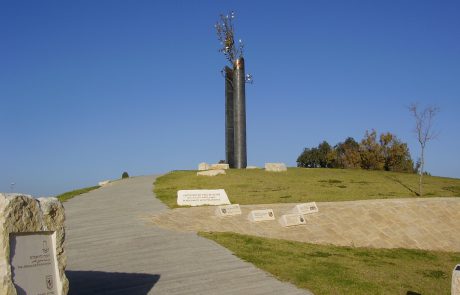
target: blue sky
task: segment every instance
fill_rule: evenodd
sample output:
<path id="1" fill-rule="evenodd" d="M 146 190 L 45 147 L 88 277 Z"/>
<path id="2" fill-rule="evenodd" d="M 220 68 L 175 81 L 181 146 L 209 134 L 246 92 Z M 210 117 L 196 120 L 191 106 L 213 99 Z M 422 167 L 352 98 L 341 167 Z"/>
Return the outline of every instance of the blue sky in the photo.
<path id="1" fill-rule="evenodd" d="M 44 1 L 0 1 L 0 135 L 0 191 L 11 192 L 10 183 L 15 182 L 14 191 L 42 195 L 52 195 L 71 189 L 92 185 L 102 180 L 118 178 L 124 170 L 133 175 L 160 173 L 175 169 L 195 169 L 199 162 L 216 162 L 224 157 L 224 86 L 220 71 L 226 61 L 219 51 L 213 26 L 220 12 L 236 10 L 236 34 L 244 40 L 247 71 L 253 74 L 255 83 L 247 87 L 248 165 L 261 165 L 265 162 L 280 161 L 292 166 L 304 147 L 316 146 L 322 139 L 334 144 L 350 136 L 360 141 L 366 129 L 394 133 L 409 145 L 413 158 L 418 157 L 420 151 L 412 131 L 414 123 L 406 107 L 412 102 L 437 105 L 442 110 L 436 118 L 436 129 L 440 131 L 440 137 L 427 145 L 426 169 L 434 175 L 460 178 L 460 37 L 460 1 L 268 1 Z"/>

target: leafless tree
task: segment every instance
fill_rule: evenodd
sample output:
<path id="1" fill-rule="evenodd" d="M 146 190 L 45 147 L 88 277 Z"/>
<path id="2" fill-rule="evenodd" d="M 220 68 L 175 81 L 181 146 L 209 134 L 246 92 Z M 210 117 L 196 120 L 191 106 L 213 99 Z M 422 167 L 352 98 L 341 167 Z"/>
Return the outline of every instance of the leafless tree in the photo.
<path id="1" fill-rule="evenodd" d="M 438 133 L 433 130 L 433 122 L 434 118 L 440 109 L 435 106 L 428 106 L 423 109 L 416 103 L 414 103 L 409 106 L 409 110 L 415 119 L 415 126 L 414 131 L 421 148 L 419 179 L 419 194 L 421 198 L 423 195 L 422 188 L 424 171 L 425 157 L 425 152 L 426 144 L 433 139 L 437 137 Z"/>

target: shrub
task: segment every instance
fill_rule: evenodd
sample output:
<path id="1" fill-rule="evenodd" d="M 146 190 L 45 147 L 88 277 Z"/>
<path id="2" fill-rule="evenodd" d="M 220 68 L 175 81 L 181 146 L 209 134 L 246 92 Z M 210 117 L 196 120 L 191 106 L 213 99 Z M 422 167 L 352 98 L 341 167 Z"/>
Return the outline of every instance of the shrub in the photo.
<path id="1" fill-rule="evenodd" d="M 122 173 L 122 179 L 129 178 L 129 175 L 126 171 Z"/>

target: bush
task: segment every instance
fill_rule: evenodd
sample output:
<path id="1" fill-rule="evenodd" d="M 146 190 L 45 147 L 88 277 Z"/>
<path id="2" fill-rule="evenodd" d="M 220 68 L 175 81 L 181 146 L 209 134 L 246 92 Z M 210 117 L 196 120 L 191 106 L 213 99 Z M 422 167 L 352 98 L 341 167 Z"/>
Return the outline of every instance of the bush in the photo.
<path id="1" fill-rule="evenodd" d="M 122 179 L 129 178 L 129 175 L 126 171 L 122 173 Z"/>

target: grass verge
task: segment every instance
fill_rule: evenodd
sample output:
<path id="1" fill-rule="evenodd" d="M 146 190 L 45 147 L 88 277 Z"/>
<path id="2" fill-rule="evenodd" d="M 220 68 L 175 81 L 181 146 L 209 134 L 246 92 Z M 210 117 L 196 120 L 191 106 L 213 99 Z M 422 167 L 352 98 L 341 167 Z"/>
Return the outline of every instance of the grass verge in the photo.
<path id="1" fill-rule="evenodd" d="M 353 294 L 357 295 L 380 294 L 437 294 L 450 294 L 450 287 L 451 273 L 454 266 L 460 262 L 460 253 L 455 253 L 402 249 L 377 249 L 344 247 L 325 245 L 320 245 L 250 236 L 233 233 L 206 233 L 202 232 L 198 234 L 210 239 L 227 248 L 237 256 L 272 274 L 281 280 L 290 282 L 301 288 L 308 289 L 317 295 L 334 294 Z"/>
<path id="2" fill-rule="evenodd" d="M 265 171 L 261 169 L 247 170 L 230 169 L 226 171 L 227 174 L 213 177 L 197 176 L 195 171 L 174 171 L 157 178 L 154 189 L 156 196 L 171 208 L 176 207 L 177 190 L 184 189 L 216 189 L 221 188 L 225 189 L 232 203 L 247 204 L 286 203 L 313 201 L 343 201 L 375 199 L 417 197 L 418 178 L 416 174 L 346 169 L 330 169 L 318 168 L 314 169 L 298 168 L 289 168 L 287 172 L 278 173 Z M 460 197 L 460 179 L 426 176 L 424 180 L 424 197 Z"/>
<path id="3" fill-rule="evenodd" d="M 101 186 L 91 186 L 93 187 L 89 187 L 66 192 L 55 197 L 57 198 L 62 202 L 64 202 L 76 196 L 81 194 L 86 193 L 95 189 L 99 188 Z"/>

